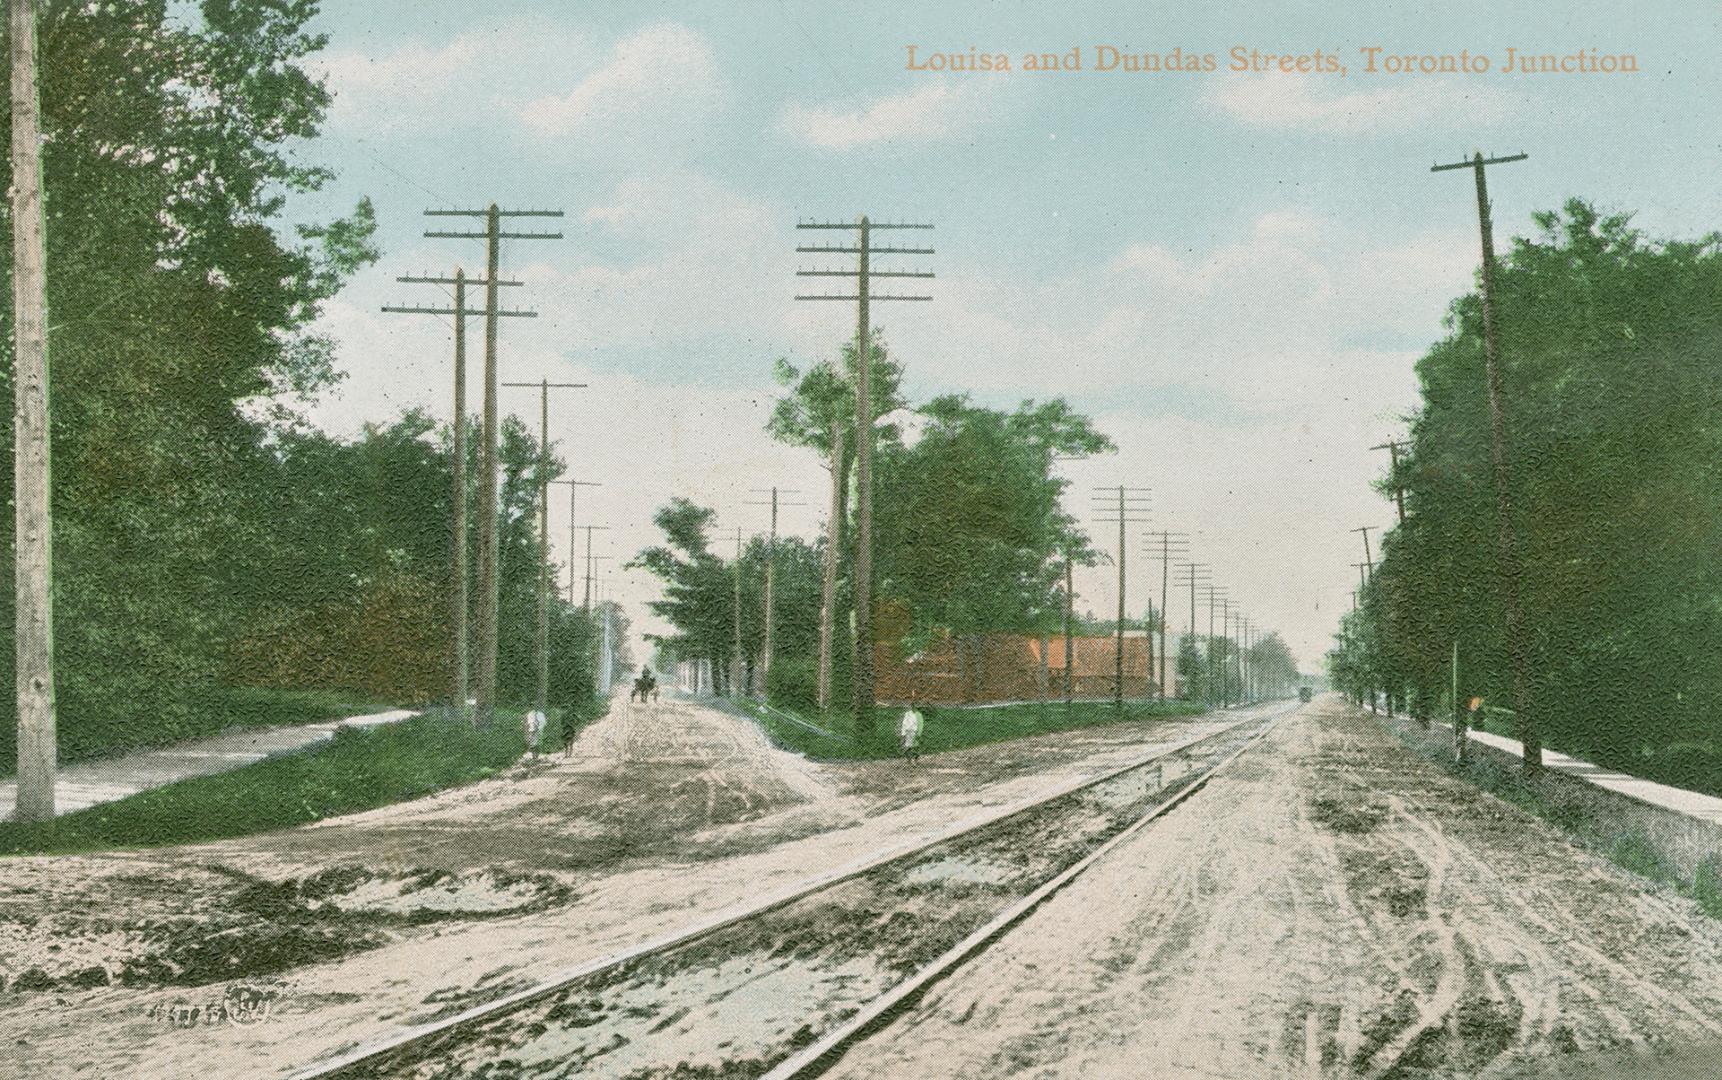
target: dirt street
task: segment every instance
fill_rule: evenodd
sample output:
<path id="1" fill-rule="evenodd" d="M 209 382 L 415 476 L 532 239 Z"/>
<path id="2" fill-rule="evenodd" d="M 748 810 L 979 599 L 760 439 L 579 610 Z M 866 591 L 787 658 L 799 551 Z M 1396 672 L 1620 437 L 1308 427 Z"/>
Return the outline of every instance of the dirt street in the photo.
<path id="1" fill-rule="evenodd" d="M 838 1076 L 1259 1078 L 1266 1077 L 1699 1077 L 1722 1073 L 1722 924 L 1703 916 L 1693 903 L 1574 847 L 1548 824 L 1461 784 L 1407 750 L 1366 714 L 1326 700 L 1290 719 L 1191 800 L 1124 845 L 975 961 L 932 990 L 912 1012 L 848 1054 Z"/>
<path id="2" fill-rule="evenodd" d="M 773 749 L 753 724 L 712 708 L 667 699 L 655 705 L 619 705 L 582 735 L 570 756 L 526 763 L 497 778 L 416 801 L 276 834 L 177 849 L 0 862 L 0 968 L 13 974 L 0 998 L 0 1028 L 25 1076 L 278 1076 L 345 1047 L 469 1006 L 891 846 L 1235 721 L 1238 715 L 1123 724 L 939 755 L 913 768 L 897 760 L 828 767 Z"/>

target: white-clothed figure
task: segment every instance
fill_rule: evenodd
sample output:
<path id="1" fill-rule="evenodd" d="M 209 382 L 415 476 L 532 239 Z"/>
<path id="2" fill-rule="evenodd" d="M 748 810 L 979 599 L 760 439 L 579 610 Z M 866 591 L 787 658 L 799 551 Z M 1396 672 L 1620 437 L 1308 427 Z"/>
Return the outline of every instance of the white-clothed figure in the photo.
<path id="1" fill-rule="evenodd" d="M 923 721 L 922 715 L 912 701 L 902 714 L 899 723 L 899 735 L 903 753 L 911 761 L 917 760 L 919 752 L 918 746 L 922 731 Z"/>
<path id="2" fill-rule="evenodd" d="M 542 712 L 534 710 L 527 712 L 524 722 L 526 743 L 530 752 L 535 758 L 537 756 L 542 735 L 547 725 L 547 716 Z"/>

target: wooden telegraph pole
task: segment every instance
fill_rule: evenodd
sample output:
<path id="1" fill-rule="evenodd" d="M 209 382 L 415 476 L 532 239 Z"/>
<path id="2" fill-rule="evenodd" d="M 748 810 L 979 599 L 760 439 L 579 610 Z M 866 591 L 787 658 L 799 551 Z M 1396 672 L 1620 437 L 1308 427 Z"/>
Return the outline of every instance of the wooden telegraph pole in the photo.
<path id="1" fill-rule="evenodd" d="M 1224 598 L 1226 590 L 1215 585 L 1210 581 L 1205 590 L 1209 612 L 1209 624 L 1208 645 L 1204 655 L 1205 665 L 1211 677 L 1215 667 L 1213 653 L 1216 649 L 1215 622 L 1215 613 L 1216 603 Z M 1221 675 L 1219 703 L 1223 709 L 1227 703 L 1226 694 L 1225 666 L 1226 660 L 1224 656 L 1225 649 L 1221 647 L 1218 667 Z M 1211 697 L 1213 688 L 1209 687 Z"/>
<path id="2" fill-rule="evenodd" d="M 452 276 L 420 274 L 396 277 L 400 283 L 453 285 L 453 308 L 412 307 L 384 305 L 383 312 L 453 316 L 454 347 L 452 445 L 453 471 L 452 494 L 452 594 L 451 598 L 452 690 L 455 707 L 465 715 L 469 693 L 469 668 L 467 619 L 470 606 L 467 576 L 467 491 L 465 319 L 468 314 L 483 314 L 483 310 L 469 310 L 466 305 L 466 288 L 485 281 L 468 279 L 458 266 Z M 521 317 L 535 317 L 535 312 L 511 311 L 499 314 Z M 522 282 L 505 280 L 496 282 L 499 287 L 519 287 Z"/>
<path id="3" fill-rule="evenodd" d="M 836 527 L 843 516 L 845 493 L 841 465 L 844 454 L 845 428 L 840 419 L 832 421 L 832 446 L 826 546 L 822 554 L 822 578 L 817 685 L 817 706 L 822 713 L 830 707 L 836 588 L 841 538 Z"/>
<path id="4" fill-rule="evenodd" d="M 1529 650 L 1519 598 L 1519 573 L 1510 489 L 1510 473 L 1496 315 L 1494 307 L 1494 257 L 1491 216 L 1486 183 L 1486 166 L 1526 160 L 1526 154 L 1486 158 L 1477 150 L 1469 160 L 1431 167 L 1436 172 L 1464 168 L 1473 169 L 1478 210 L 1481 247 L 1481 299 L 1485 363 L 1491 427 L 1491 452 L 1497 500 L 1499 562 L 1506 621 L 1506 636 L 1512 671 L 1515 728 L 1523 747 L 1523 770 L 1528 775 L 1536 775 L 1542 768 L 1541 734 L 1529 693 Z"/>
<path id="5" fill-rule="evenodd" d="M 591 487 L 602 486 L 601 482 L 595 482 L 576 479 L 556 479 L 550 483 L 569 486 L 569 529 L 568 570 L 569 579 L 568 588 L 568 602 L 571 607 L 576 603 L 576 587 L 579 580 L 576 564 L 577 492 L 580 487 Z"/>
<path id="6" fill-rule="evenodd" d="M 1368 526 L 1364 526 L 1350 530 L 1362 534 L 1365 557 L 1364 565 L 1369 568 L 1369 573 L 1372 577 L 1373 569 L 1373 561 L 1371 551 L 1369 544 L 1368 532 L 1375 527 Z"/>
<path id="7" fill-rule="evenodd" d="M 562 239 L 562 233 L 503 232 L 501 218 L 562 217 L 562 211 L 538 210 L 500 210 L 494 203 L 484 210 L 426 210 L 426 216 L 481 217 L 485 222 L 484 232 L 426 230 L 426 238 L 478 239 L 486 242 L 487 263 L 486 286 L 484 390 L 482 430 L 483 448 L 479 492 L 480 500 L 477 581 L 479 597 L 475 630 L 479 643 L 476 696 L 478 723 L 488 723 L 494 713 L 496 689 L 497 627 L 499 608 L 499 540 L 497 370 L 498 320 L 504 314 L 497 305 L 501 240 Z"/>
<path id="8" fill-rule="evenodd" d="M 53 657 L 52 544 L 49 368 L 46 335 L 46 255 L 41 170 L 40 109 L 36 55 L 35 0 L 11 0 L 10 17 L 15 435 L 15 613 L 17 744 L 17 787 L 15 819 L 24 823 L 54 819 L 57 746 Z"/>
<path id="9" fill-rule="evenodd" d="M 1065 583 L 1063 612 L 1064 664 L 1063 694 L 1066 707 L 1072 705 L 1073 695 L 1073 655 L 1072 624 L 1074 592 L 1073 587 L 1073 564 L 1071 558 L 1067 550 L 1064 566 Z"/>
<path id="10" fill-rule="evenodd" d="M 536 674 L 535 699 L 538 712 L 545 715 L 547 709 L 549 600 L 552 591 L 548 526 L 548 501 L 551 465 L 550 442 L 548 432 L 548 390 L 553 389 L 584 389 L 588 384 L 570 383 L 549 383 L 546 378 L 536 382 L 505 382 L 499 385 L 510 388 L 537 388 L 541 393 L 541 410 L 539 476 L 539 566 L 538 570 L 539 582 L 536 611 Z"/>
<path id="11" fill-rule="evenodd" d="M 769 674 L 773 653 L 774 606 L 774 566 L 777 537 L 778 512 L 780 506 L 805 506 L 800 502 L 780 502 L 780 494 L 799 494 L 796 489 L 781 489 L 774 486 L 768 489 L 753 489 L 755 493 L 762 494 L 769 492 L 769 501 L 749 501 L 747 505 L 770 506 L 770 528 L 766 554 L 763 607 L 764 622 L 760 664 L 760 688 L 762 693 L 767 693 Z"/>
<path id="12" fill-rule="evenodd" d="M 1175 554 L 1184 557 L 1188 554 L 1188 533 L 1161 530 L 1146 534 L 1147 548 L 1151 556 L 1157 546 L 1162 566 L 1162 585 L 1160 610 L 1159 687 L 1158 697 L 1163 701 L 1168 680 L 1168 644 L 1170 557 Z"/>
<path id="13" fill-rule="evenodd" d="M 1390 482 L 1394 491 L 1399 525 L 1404 525 L 1406 520 L 1404 500 L 1404 488 L 1399 476 L 1400 443 L 1394 439 L 1369 448 L 1373 450 L 1387 449 L 1390 454 Z"/>
<path id="14" fill-rule="evenodd" d="M 612 556 L 594 556 L 592 532 L 609 530 L 609 526 L 599 525 L 587 525 L 582 527 L 586 532 L 586 563 L 582 604 L 583 610 L 590 611 L 593 594 L 594 567 L 596 562 L 608 560 Z"/>
<path id="15" fill-rule="evenodd" d="M 797 276 L 855 278 L 857 286 L 854 294 L 797 294 L 796 300 L 856 301 L 857 305 L 857 369 L 855 373 L 855 470 L 857 489 L 855 518 L 854 599 L 855 619 L 853 681 L 853 709 L 856 731 L 862 734 L 872 729 L 874 697 L 873 650 L 871 616 L 871 456 L 874 437 L 871 392 L 871 351 L 870 303 L 877 301 L 931 301 L 930 295 L 871 294 L 873 278 L 933 278 L 932 272 L 872 270 L 870 261 L 873 254 L 932 255 L 933 248 L 873 247 L 870 236 L 874 229 L 932 229 L 930 224 L 874 223 L 864 214 L 852 223 L 797 222 L 797 229 L 853 230 L 856 245 L 798 245 L 797 252 L 819 254 L 852 254 L 858 256 L 857 270 L 797 270 Z"/>
<path id="16" fill-rule="evenodd" d="M 1186 562 L 1180 569 L 1184 571 L 1187 581 L 1179 583 L 1181 587 L 1187 586 L 1189 590 L 1189 613 L 1188 632 L 1194 645 L 1198 630 L 1196 619 L 1196 606 L 1197 586 L 1211 583 L 1211 569 L 1209 564 Z"/>
<path id="17" fill-rule="evenodd" d="M 736 542 L 734 566 L 734 589 L 733 620 L 734 636 L 730 683 L 730 698 L 739 698 L 741 694 L 741 682 L 744 665 L 742 651 L 742 551 L 743 531 L 739 525 L 736 529 Z"/>
<path id="18" fill-rule="evenodd" d="M 1117 566 L 1118 570 L 1117 619 L 1115 630 L 1114 708 L 1123 708 L 1124 631 L 1127 614 L 1126 593 L 1127 524 L 1144 521 L 1148 506 L 1148 488 L 1117 485 L 1116 487 L 1096 488 L 1094 494 L 1099 522 L 1118 524 L 1119 533 Z M 1111 501 L 1115 492 L 1116 504 Z"/>

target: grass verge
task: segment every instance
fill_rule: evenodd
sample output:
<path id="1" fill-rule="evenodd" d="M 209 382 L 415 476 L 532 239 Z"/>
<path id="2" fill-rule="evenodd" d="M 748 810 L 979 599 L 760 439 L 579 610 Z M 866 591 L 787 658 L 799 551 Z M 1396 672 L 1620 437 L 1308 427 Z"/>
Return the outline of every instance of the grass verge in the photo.
<path id="1" fill-rule="evenodd" d="M 130 752 L 215 736 L 229 729 L 300 725 L 393 708 L 349 692 L 324 690 L 291 690 L 238 686 L 208 685 L 191 688 L 165 707 L 153 702 L 105 703 L 100 709 L 80 712 L 76 698 L 63 707 L 59 721 L 58 760 L 63 765 L 117 756 Z M 0 734 L 0 778 L 15 775 L 15 744 L 9 729 Z"/>
<path id="2" fill-rule="evenodd" d="M 1722 860 L 1713 855 L 1699 859 L 1690 871 L 1645 828 L 1620 812 L 1614 796 L 1600 789 L 1593 790 L 1581 780 L 1558 775 L 1527 782 L 1516 762 L 1473 745 L 1464 765 L 1454 760 L 1449 730 L 1437 728 L 1424 732 L 1404 717 L 1382 718 L 1389 730 L 1409 748 L 1459 778 L 1556 826 L 1582 847 L 1641 877 L 1666 885 L 1695 900 L 1700 909 L 1710 917 L 1722 919 Z"/>
<path id="3" fill-rule="evenodd" d="M 1199 703 L 1172 700 L 1164 702 L 1126 702 L 1121 710 L 1109 702 L 1034 703 L 987 708 L 923 708 L 922 754 L 932 754 L 1025 737 L 1124 722 L 1194 715 L 1207 710 Z M 830 732 L 826 735 L 785 718 L 750 701 L 740 706 L 755 719 L 775 744 L 817 760 L 872 760 L 899 756 L 901 752 L 896 730 L 901 708 L 882 707 L 875 710 L 872 730 L 857 737 L 850 716 L 836 711 L 799 719 Z"/>
<path id="4" fill-rule="evenodd" d="M 480 730 L 448 710 L 438 710 L 395 724 L 363 729 L 342 728 L 327 743 L 215 775 L 192 778 L 62 816 L 51 823 L 0 822 L 0 854 L 65 854 L 123 848 L 155 847 L 237 837 L 276 830 L 412 799 L 491 776 L 519 759 L 526 750 L 521 711 L 499 713 L 495 722 Z M 542 751 L 551 752 L 561 747 L 559 717 L 554 709 Z M 576 719 L 573 731 L 603 712 L 597 702 Z"/>

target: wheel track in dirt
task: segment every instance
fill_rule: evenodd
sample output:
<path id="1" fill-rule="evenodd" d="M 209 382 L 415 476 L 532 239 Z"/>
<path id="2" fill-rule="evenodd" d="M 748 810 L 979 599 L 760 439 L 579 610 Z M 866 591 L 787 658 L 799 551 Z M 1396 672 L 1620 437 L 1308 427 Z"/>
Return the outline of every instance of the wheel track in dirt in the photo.
<path id="1" fill-rule="evenodd" d="M 398 1074 L 399 1070 L 378 1074 L 377 1068 L 406 1067 L 417 1047 L 451 1039 L 461 1030 L 479 1028 L 580 985 L 686 947 L 709 936 L 870 873 L 921 857 L 932 849 L 959 843 L 997 826 L 1009 825 L 1012 819 L 1032 820 L 1036 813 L 1061 800 L 1077 798 L 1129 775 L 1233 738 L 1246 728 L 1251 744 L 1285 711 L 1267 713 L 1259 708 L 1220 727 L 1159 748 L 1151 754 L 1033 799 L 979 815 L 923 841 L 813 879 L 744 911 L 722 916 L 665 936 L 614 957 L 608 957 L 507 996 L 312 1065 L 291 1074 L 294 1080 Z M 1180 801 L 1206 781 L 1207 769 L 1194 777 L 1189 770 L 1176 777 L 1165 807 Z M 739 738 L 732 738 L 725 758 L 748 754 Z M 728 986 L 723 995 L 734 994 L 740 987 Z M 660 1024 L 670 1024 L 678 1018 L 674 1014 Z"/>

